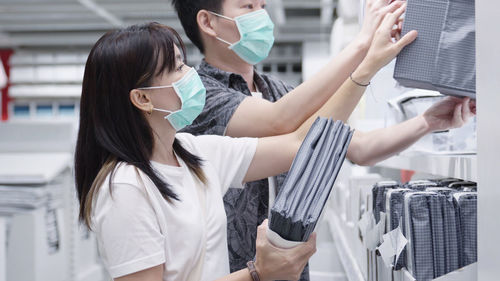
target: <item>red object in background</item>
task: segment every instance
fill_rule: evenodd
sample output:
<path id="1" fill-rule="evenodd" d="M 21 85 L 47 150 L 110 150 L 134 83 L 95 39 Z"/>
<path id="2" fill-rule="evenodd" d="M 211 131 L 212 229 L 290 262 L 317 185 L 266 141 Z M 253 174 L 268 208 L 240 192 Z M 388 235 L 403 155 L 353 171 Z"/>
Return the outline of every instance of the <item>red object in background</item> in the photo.
<path id="1" fill-rule="evenodd" d="M 8 91 L 10 85 L 9 81 L 6 86 L 1 92 L 1 110 L 0 108 L 1 116 L 1 120 L 4 121 L 8 120 L 8 104 L 9 100 Z M 14 51 L 10 49 L 0 49 L 0 59 L 3 64 L 6 74 L 9 79 L 10 76 L 10 67 L 9 60 L 12 55 Z"/>
<path id="2" fill-rule="evenodd" d="M 405 183 L 411 180 L 412 177 L 415 173 L 415 171 L 409 170 L 402 170 L 400 171 L 401 181 L 403 183 Z"/>

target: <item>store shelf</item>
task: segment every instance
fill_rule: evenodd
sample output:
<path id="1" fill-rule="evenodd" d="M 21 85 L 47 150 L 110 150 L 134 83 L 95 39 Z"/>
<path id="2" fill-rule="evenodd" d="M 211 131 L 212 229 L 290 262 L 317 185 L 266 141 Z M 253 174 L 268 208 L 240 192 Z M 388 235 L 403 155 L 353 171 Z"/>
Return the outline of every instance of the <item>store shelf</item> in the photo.
<path id="1" fill-rule="evenodd" d="M 325 213 L 325 218 L 327 218 L 328 224 L 334 240 L 337 246 L 338 254 L 341 258 L 342 266 L 343 266 L 349 281 L 365 281 L 362 273 L 360 268 L 357 263 L 354 255 L 348 245 L 347 237 L 344 232 L 341 224 L 340 219 L 336 213 L 332 209 L 328 208 Z"/>
<path id="2" fill-rule="evenodd" d="M 473 181 L 477 181 L 477 155 L 447 155 L 424 153 L 411 152 L 398 155 L 390 158 L 377 164 L 377 166 L 395 169 L 413 170 L 419 172 L 445 177 L 453 177 Z"/>
<path id="3" fill-rule="evenodd" d="M 447 274 L 432 280 L 433 281 L 477 281 L 477 263 L 474 263 Z M 406 281 L 417 281 L 405 268 L 399 271 L 395 271 L 394 278 L 395 280 Z"/>

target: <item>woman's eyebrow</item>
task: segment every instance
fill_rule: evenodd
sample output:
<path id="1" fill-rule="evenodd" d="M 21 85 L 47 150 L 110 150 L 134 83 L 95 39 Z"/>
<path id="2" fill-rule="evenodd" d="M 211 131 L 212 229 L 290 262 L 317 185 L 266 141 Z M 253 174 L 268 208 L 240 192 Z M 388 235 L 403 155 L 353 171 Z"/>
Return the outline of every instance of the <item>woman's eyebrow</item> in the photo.
<path id="1" fill-rule="evenodd" d="M 183 61 L 182 55 L 178 54 L 176 56 L 176 60 L 179 61 Z"/>

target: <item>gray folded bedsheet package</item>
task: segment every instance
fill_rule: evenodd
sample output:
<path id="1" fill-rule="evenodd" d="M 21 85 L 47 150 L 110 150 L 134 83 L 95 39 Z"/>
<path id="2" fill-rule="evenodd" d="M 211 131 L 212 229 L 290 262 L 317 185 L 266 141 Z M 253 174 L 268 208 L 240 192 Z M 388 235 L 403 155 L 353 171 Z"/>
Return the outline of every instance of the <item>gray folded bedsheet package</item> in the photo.
<path id="1" fill-rule="evenodd" d="M 477 191 L 477 183 L 468 181 L 464 181 L 460 182 L 449 183 L 448 187 L 454 189 L 458 191 L 463 191 L 470 192 Z"/>
<path id="2" fill-rule="evenodd" d="M 440 178 L 436 179 L 433 179 L 429 181 L 435 182 L 438 186 L 446 187 L 450 184 L 454 183 L 463 182 L 463 180 L 462 179 L 452 178 Z"/>
<path id="3" fill-rule="evenodd" d="M 418 37 L 413 43 L 405 47 L 397 57 L 394 73 L 394 77 L 402 86 L 438 91 L 445 95 L 475 97 L 476 90 L 475 41 L 475 2 L 471 0 L 407 0 L 408 4 L 402 31 L 403 35 L 412 30 L 418 30 Z"/>
<path id="4" fill-rule="evenodd" d="M 386 212 L 385 204 L 386 200 L 385 201 L 387 190 L 401 187 L 400 183 L 396 181 L 380 181 L 382 182 L 377 182 L 372 188 L 373 211 L 376 222 L 377 224 L 380 220 L 380 212 Z"/>
<path id="5" fill-rule="evenodd" d="M 432 223 L 433 233 L 434 263 L 435 277 L 441 276 L 459 268 L 459 248 L 457 234 L 458 224 L 456 217 L 453 195 L 457 191 L 450 188 L 442 187 L 428 188 L 426 191 L 438 193 L 445 196 L 431 198 L 431 213 L 433 217 Z"/>
<path id="6" fill-rule="evenodd" d="M 401 231 L 405 236 L 405 229 L 403 224 L 405 220 L 404 215 L 404 197 L 406 193 L 415 191 L 405 188 L 395 188 L 387 191 L 386 200 L 386 209 L 388 224 L 388 232 L 393 230 L 397 228 L 401 223 Z M 397 261 L 395 261 L 395 269 L 398 270 L 406 266 L 406 247 L 401 253 Z"/>
<path id="7" fill-rule="evenodd" d="M 414 190 L 423 191 L 430 187 L 438 187 L 438 184 L 429 180 L 413 180 L 415 181 L 410 181 L 403 185 L 403 187 L 408 188 Z"/>
<path id="8" fill-rule="evenodd" d="M 459 221 L 459 226 L 457 234 L 459 241 L 459 245 L 460 267 L 468 265 L 477 261 L 477 192 L 456 192 L 454 195 L 454 200 L 457 220 Z"/>
<path id="9" fill-rule="evenodd" d="M 434 258 L 433 241 L 431 203 L 431 197 L 436 196 L 440 196 L 436 193 L 430 192 L 415 192 L 405 194 L 404 206 L 405 214 L 405 230 L 408 241 L 407 250 L 407 267 L 409 271 L 417 280 L 422 281 L 430 280 L 434 278 Z"/>
<path id="10" fill-rule="evenodd" d="M 278 234 L 284 239 L 291 241 L 307 241 L 314 229 L 328 198 L 336 178 L 345 158 L 353 132 L 350 127 L 339 121 L 323 118 L 318 118 L 311 127 L 293 162 L 292 166 L 276 198 L 274 205 L 271 210 L 269 222 L 269 228 Z"/>

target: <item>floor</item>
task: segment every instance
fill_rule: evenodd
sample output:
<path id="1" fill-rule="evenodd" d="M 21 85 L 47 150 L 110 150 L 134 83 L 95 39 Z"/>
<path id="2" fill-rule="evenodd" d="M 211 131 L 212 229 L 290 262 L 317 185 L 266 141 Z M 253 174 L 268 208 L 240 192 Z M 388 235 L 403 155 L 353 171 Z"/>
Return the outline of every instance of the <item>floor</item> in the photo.
<path id="1" fill-rule="evenodd" d="M 336 249 L 335 243 L 332 238 L 332 235 L 325 220 L 321 220 L 317 227 L 317 251 L 314 256 L 310 260 L 310 281 L 346 281 L 348 280 L 343 269 Z"/>

